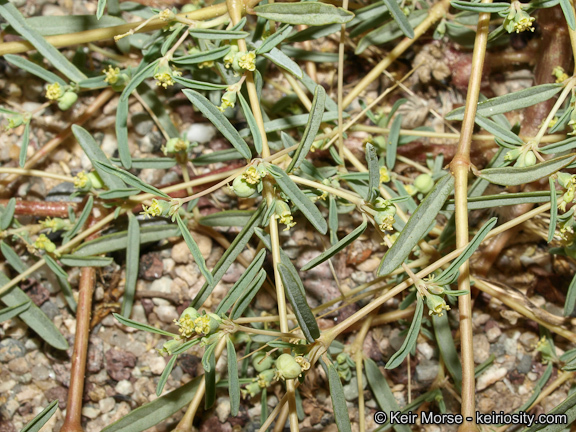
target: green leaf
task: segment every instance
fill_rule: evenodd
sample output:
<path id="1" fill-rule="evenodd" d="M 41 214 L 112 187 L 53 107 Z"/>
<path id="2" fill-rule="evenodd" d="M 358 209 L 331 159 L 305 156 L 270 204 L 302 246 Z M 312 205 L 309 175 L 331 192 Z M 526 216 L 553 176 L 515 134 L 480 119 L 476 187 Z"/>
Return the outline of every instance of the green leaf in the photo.
<path id="1" fill-rule="evenodd" d="M 301 141 L 286 171 L 288 173 L 292 172 L 299 167 L 302 162 L 306 157 L 315 139 L 317 133 L 322 122 L 322 117 L 324 112 L 326 93 L 322 86 L 318 85 L 315 91 L 309 118 L 308 122 Z"/>
<path id="2" fill-rule="evenodd" d="M 414 33 L 413 29 L 404 13 L 400 8 L 396 0 L 383 0 L 394 20 L 395 20 L 399 27 L 406 37 L 413 39 L 414 37 Z"/>
<path id="3" fill-rule="evenodd" d="M 548 423 L 535 424 L 532 426 L 523 430 L 522 432 L 533 432 L 537 431 L 546 432 L 561 432 L 566 430 L 568 425 L 571 425 L 576 419 L 576 392 L 574 392 L 546 414 L 550 415 L 554 415 L 558 416 L 564 414 L 567 421 L 562 420 L 557 423 L 547 424 Z"/>
<path id="4" fill-rule="evenodd" d="M 176 76 L 173 76 L 174 81 L 178 83 L 187 88 L 198 90 L 204 90 L 208 91 L 217 90 L 223 90 L 228 88 L 229 84 L 216 84 L 205 82 L 193 80 Z"/>
<path id="5" fill-rule="evenodd" d="M 461 255 L 452 262 L 449 267 L 444 270 L 433 282 L 442 285 L 453 279 L 453 276 L 457 273 L 459 269 L 472 255 L 477 249 L 490 230 L 494 227 L 497 222 L 498 218 L 494 217 L 487 222 L 486 222 L 469 243 Z"/>
<path id="6" fill-rule="evenodd" d="M 58 280 L 63 294 L 66 301 L 71 310 L 75 313 L 77 309 L 77 304 L 73 294 L 72 289 L 68 281 L 68 275 L 58 264 L 52 257 L 48 255 L 44 255 L 44 258 L 48 266 L 54 273 Z"/>
<path id="7" fill-rule="evenodd" d="M 482 3 L 476 3 L 464 1 L 456 0 L 451 1 L 451 6 L 456 9 L 478 13 L 496 13 L 504 11 L 510 9 L 510 3 L 503 3 L 499 2 L 490 4 Z"/>
<path id="8" fill-rule="evenodd" d="M 69 348 L 68 343 L 50 319 L 34 304 L 30 304 L 29 309 L 18 316 L 23 320 L 29 327 L 37 333 L 40 338 L 53 347 L 60 350 L 65 350 Z M 4 294 L 0 296 L 0 300 L 9 307 L 17 306 L 30 300 L 28 296 L 19 287 L 15 287 Z M 4 274 L 0 272 L 0 286 L 7 285 L 10 281 Z"/>
<path id="9" fill-rule="evenodd" d="M 456 388 L 460 391 L 462 379 L 462 368 L 454 342 L 448 319 L 448 314 L 443 314 L 442 316 L 432 315 L 432 320 L 437 343 L 443 362 L 454 381 Z"/>
<path id="10" fill-rule="evenodd" d="M 196 64 L 204 62 L 217 60 L 225 56 L 230 50 L 230 45 L 225 45 L 225 46 L 211 50 L 180 57 L 174 58 L 173 57 L 172 62 L 178 65 L 187 65 Z"/>
<path id="11" fill-rule="evenodd" d="M 82 244 L 79 248 L 74 251 L 74 255 L 83 257 L 102 254 L 126 249 L 128 245 L 128 235 L 127 231 L 121 231 L 116 233 L 105 235 L 93 240 L 88 241 Z M 171 237 L 179 236 L 180 232 L 178 226 L 173 224 L 165 225 L 153 225 L 140 228 L 140 244 L 155 242 Z"/>
<path id="12" fill-rule="evenodd" d="M 496 208 L 506 206 L 529 203 L 541 203 L 550 201 L 550 193 L 546 191 L 541 191 L 537 192 L 531 192 L 515 193 L 491 195 L 469 197 L 467 207 L 469 211 L 474 210 L 490 208 Z M 453 199 L 449 199 L 443 209 L 449 211 L 454 211 L 455 207 Z"/>
<path id="13" fill-rule="evenodd" d="M 103 432 L 141 432 L 148 429 L 181 410 L 183 408 L 188 405 L 194 396 L 203 377 L 199 376 L 175 390 L 153 401 L 134 410 L 119 420 L 103 429 Z"/>
<path id="14" fill-rule="evenodd" d="M 306 124 L 309 118 L 309 114 L 302 114 L 268 121 L 264 123 L 266 133 L 275 132 L 288 129 L 293 129 Z M 337 112 L 330 111 L 323 114 L 322 122 L 327 122 L 335 120 L 339 117 Z M 250 136 L 250 130 L 246 128 L 240 131 L 240 136 Z M 344 117 L 349 115 L 345 113 Z"/>
<path id="15" fill-rule="evenodd" d="M 289 42 L 305 42 L 303 41 L 318 39 L 332 34 L 341 30 L 341 25 L 337 24 L 329 24 L 327 25 L 310 27 L 300 31 L 296 32 L 289 37 Z"/>
<path id="16" fill-rule="evenodd" d="M 335 198 L 331 194 L 329 197 L 329 217 L 328 221 L 329 229 L 330 241 L 333 245 L 338 242 L 338 238 L 337 234 L 338 230 L 338 211 Z M 309 263 L 304 266 L 306 267 Z M 301 269 L 304 271 L 304 268 Z"/>
<path id="17" fill-rule="evenodd" d="M 155 196 L 159 196 L 169 200 L 172 198 L 170 196 L 153 186 L 149 185 L 139 178 L 128 172 L 117 167 L 113 165 L 109 162 L 108 163 L 97 161 L 95 161 L 96 166 L 102 171 L 109 175 L 114 176 L 124 182 L 142 191 L 142 192 L 149 193 Z"/>
<path id="18" fill-rule="evenodd" d="M 241 153 L 244 158 L 249 159 L 251 158 L 251 153 L 248 146 L 244 140 L 226 117 L 211 102 L 199 93 L 193 90 L 185 89 L 183 92 L 193 104 L 197 108 L 203 113 L 235 148 Z"/>
<path id="19" fill-rule="evenodd" d="M 216 342 L 211 345 L 207 346 L 201 361 L 203 367 L 205 371 L 204 378 L 206 383 L 205 386 L 205 408 L 208 409 L 212 406 L 215 401 L 216 379 L 215 356 L 214 350 L 215 352 Z"/>
<path id="20" fill-rule="evenodd" d="M 269 52 L 261 54 L 266 58 L 278 66 L 286 70 L 291 73 L 298 78 L 302 79 L 303 73 L 300 67 L 291 59 L 283 52 L 277 48 L 273 48 Z"/>
<path id="21" fill-rule="evenodd" d="M 365 358 L 364 362 L 366 377 L 367 381 L 378 404 L 381 410 L 389 417 L 391 412 L 400 411 L 399 406 L 388 384 L 386 379 L 375 362 L 369 358 Z M 408 426 L 401 424 L 396 424 L 394 428 L 396 432 L 410 432 L 411 430 Z"/>
<path id="22" fill-rule="evenodd" d="M 269 172 L 273 175 L 278 185 L 293 203 L 319 232 L 326 235 L 327 229 L 327 225 L 326 221 L 316 206 L 297 186 L 282 169 L 274 165 L 270 165 L 268 168 Z"/>
<path id="23" fill-rule="evenodd" d="M 93 15 L 70 15 L 58 16 L 41 15 L 26 18 L 26 23 L 34 30 L 43 36 L 48 36 L 80 32 L 102 28 L 111 27 L 126 24 L 126 21 L 120 17 L 107 15 L 99 19 Z"/>
<path id="24" fill-rule="evenodd" d="M 322 360 L 322 364 L 327 372 L 330 391 L 334 414 L 335 421 L 339 432 L 352 432 L 352 430 L 347 407 L 346 400 L 340 377 L 335 366 L 331 363 L 326 366 Z"/>
<path id="25" fill-rule="evenodd" d="M 557 195 L 555 183 L 555 179 L 551 177 L 549 178 L 550 194 L 551 202 L 550 217 L 550 221 L 547 242 L 550 243 L 553 239 L 557 224 L 558 209 L 557 204 Z"/>
<path id="26" fill-rule="evenodd" d="M 571 150 L 576 148 L 576 137 L 572 137 L 565 140 L 550 144 L 546 146 L 539 149 L 539 153 L 548 154 L 560 153 Z"/>
<path id="27" fill-rule="evenodd" d="M 281 47 L 282 52 L 288 56 L 297 60 L 306 61 L 310 61 L 318 63 L 337 63 L 339 58 L 338 52 L 337 53 L 309 50 L 304 49 L 296 48 L 291 45 L 286 44 Z"/>
<path id="28" fill-rule="evenodd" d="M 57 411 L 59 400 L 54 400 L 43 410 L 28 423 L 26 425 L 20 432 L 39 432 L 42 428 L 55 413 Z"/>
<path id="29" fill-rule="evenodd" d="M 0 217 L 0 231 L 6 230 L 11 226 L 15 211 L 16 200 L 13 196 L 8 202 L 5 209 Z"/>
<path id="30" fill-rule="evenodd" d="M 564 316 L 569 317 L 572 313 L 576 305 L 576 274 L 572 279 L 567 292 L 566 297 L 564 308 Z"/>
<path id="31" fill-rule="evenodd" d="M 65 244 L 69 239 L 73 238 L 84 226 L 86 222 L 92 211 L 94 198 L 90 195 L 88 198 L 80 215 L 76 220 L 72 228 L 65 234 L 64 239 Z"/>
<path id="32" fill-rule="evenodd" d="M 8 320 L 12 318 L 29 309 L 30 305 L 31 305 L 31 301 L 27 301 L 22 304 L 6 308 L 0 309 L 0 323 Z"/>
<path id="33" fill-rule="evenodd" d="M 342 250 L 358 238 L 365 231 L 367 227 L 367 222 L 365 218 L 363 223 L 359 226 L 353 231 L 345 237 L 339 241 L 330 248 L 321 254 L 304 265 L 301 269 L 301 271 L 306 271 L 313 268 L 327 260 Z"/>
<path id="34" fill-rule="evenodd" d="M 126 318 L 119 314 L 113 312 L 113 315 L 120 323 L 129 327 L 148 332 L 170 337 L 175 338 L 179 337 L 179 335 L 173 334 L 169 332 L 151 326 L 147 324 L 140 323 L 136 321 Z"/>
<path id="35" fill-rule="evenodd" d="M 214 285 L 214 280 L 212 275 L 207 267 L 204 259 L 196 242 L 192 236 L 187 226 L 178 213 L 176 213 L 176 220 L 180 229 L 180 231 L 195 261 L 198 266 L 200 271 L 205 278 L 209 285 Z"/>
<path id="36" fill-rule="evenodd" d="M 263 146 L 263 142 L 261 134 L 255 118 L 250 106 L 240 92 L 238 92 L 238 98 L 242 107 L 243 112 L 248 123 L 249 129 L 250 129 L 256 151 L 259 155 L 262 153 Z"/>
<path id="37" fill-rule="evenodd" d="M 154 76 L 154 69 L 159 65 L 159 60 L 156 60 L 144 67 L 137 73 L 133 76 L 122 92 L 119 101 L 121 102 L 127 100 L 132 92 L 147 78 Z"/>
<path id="38" fill-rule="evenodd" d="M 229 393 L 231 409 L 230 414 L 234 417 L 238 415 L 240 400 L 240 388 L 238 372 L 237 356 L 234 345 L 229 336 L 227 338 L 228 370 Z"/>
<path id="39" fill-rule="evenodd" d="M 262 44 L 256 49 L 256 54 L 261 54 L 266 53 L 278 45 L 289 36 L 293 28 L 293 27 L 289 25 L 285 25 L 280 28 L 271 36 L 264 40 Z"/>
<path id="40" fill-rule="evenodd" d="M 212 273 L 214 282 L 214 285 L 211 286 L 205 283 L 194 299 L 191 304 L 191 306 L 197 309 L 201 306 L 211 293 L 215 284 L 217 284 L 237 257 L 242 251 L 253 235 L 255 227 L 260 224 L 261 218 L 265 205 L 261 204 L 251 218 L 224 253 L 214 268 Z"/>
<path id="41" fill-rule="evenodd" d="M 28 146 L 29 146 L 30 128 L 30 123 L 29 121 L 25 123 L 25 126 L 21 145 L 21 149 L 19 155 L 19 167 L 24 168 L 26 162 Z"/>
<path id="42" fill-rule="evenodd" d="M 223 40 L 231 40 L 244 39 L 250 35 L 248 32 L 240 31 L 227 30 L 205 29 L 194 28 L 189 30 L 190 35 L 198 39 Z"/>
<path id="43" fill-rule="evenodd" d="M 156 396 L 160 396 L 161 395 L 167 381 L 178 357 L 178 355 L 172 355 L 172 356 L 166 365 L 159 379 L 156 390 Z"/>
<path id="44" fill-rule="evenodd" d="M 542 178 L 547 177 L 563 168 L 571 163 L 576 159 L 574 154 L 562 156 L 530 167 L 524 167 L 520 168 L 514 167 L 494 168 L 490 168 L 480 171 L 479 177 L 488 181 L 491 183 L 506 186 L 515 186 L 533 182 Z"/>
<path id="45" fill-rule="evenodd" d="M 302 283 L 297 273 L 293 267 L 288 267 L 282 263 L 278 263 L 277 268 L 280 274 L 286 293 L 295 313 L 298 322 L 307 340 L 312 343 L 321 335 L 315 318 L 306 300 Z"/>
<path id="46" fill-rule="evenodd" d="M 262 249 L 253 259 L 252 261 L 236 282 L 229 290 L 227 295 L 223 298 L 215 312 L 217 314 L 225 314 L 236 302 L 244 292 L 250 283 L 251 284 L 262 266 L 265 258 L 265 249 Z"/>
<path id="47" fill-rule="evenodd" d="M 140 228 L 139 223 L 135 216 L 130 211 L 128 214 L 128 245 L 126 249 L 126 256 L 125 285 L 122 305 L 121 310 L 121 315 L 127 318 L 129 318 L 131 314 L 139 271 L 140 253 Z"/>
<path id="48" fill-rule="evenodd" d="M 172 168 L 178 164 L 175 158 L 167 157 L 151 157 L 149 158 L 139 158 L 131 160 L 132 164 L 131 168 L 138 169 L 168 169 Z M 120 159 L 116 158 L 111 158 L 111 161 L 116 164 L 121 164 Z"/>
<path id="49" fill-rule="evenodd" d="M 365 153 L 367 164 L 369 170 L 368 177 L 368 185 L 366 199 L 367 202 L 373 202 L 379 195 L 380 176 L 379 169 L 378 157 L 376 154 L 375 147 L 370 143 L 366 143 Z"/>
<path id="50" fill-rule="evenodd" d="M 158 86 L 154 85 L 153 88 L 147 83 L 143 83 L 137 87 L 137 92 L 145 103 L 155 116 L 160 126 L 171 138 L 180 137 L 180 131 L 174 124 L 169 114 L 169 110 L 166 109 L 165 101 L 161 101 L 158 96 L 156 91 L 154 89 Z"/>
<path id="51" fill-rule="evenodd" d="M 568 0 L 560 0 L 560 5 L 565 18 L 568 25 L 572 31 L 576 31 L 576 19 L 574 13 L 574 9 L 571 2 Z"/>
<path id="52" fill-rule="evenodd" d="M 232 160 L 240 159 L 244 156 L 235 149 L 227 149 L 225 150 L 216 151 L 212 153 L 204 154 L 193 159 L 191 161 L 193 165 L 202 166 L 213 164 L 213 163 L 224 162 Z"/>
<path id="53" fill-rule="evenodd" d="M 391 126 L 388 138 L 388 142 L 386 148 L 386 165 L 389 170 L 392 171 L 395 165 L 397 153 L 397 147 L 399 142 L 401 125 L 402 123 L 402 115 L 398 114 L 394 119 Z"/>
<path id="54" fill-rule="evenodd" d="M 98 166 L 98 162 L 105 164 L 109 164 L 110 162 L 107 157 L 87 130 L 77 125 L 72 125 L 72 131 L 82 149 L 91 162 L 103 181 L 109 189 L 117 189 L 124 188 L 125 186 L 124 182 L 120 180 L 117 176 L 111 174 Z"/>
<path id="55" fill-rule="evenodd" d="M 517 145 L 522 145 L 525 143 L 518 136 L 511 131 L 503 127 L 494 121 L 487 118 L 481 115 L 477 114 L 475 118 L 475 122 L 481 127 L 498 138 L 499 138 L 505 142 Z"/>
<path id="56" fill-rule="evenodd" d="M 531 87 L 520 91 L 493 98 L 478 103 L 477 108 L 477 114 L 487 117 L 512 111 L 528 107 L 551 98 L 563 89 L 563 84 L 544 84 L 537 86 Z M 460 107 L 452 111 L 445 116 L 445 120 L 462 120 L 464 115 L 464 107 Z"/>
<path id="57" fill-rule="evenodd" d="M 72 81 L 79 82 L 87 77 L 52 45 L 45 40 L 41 35 L 28 24 L 22 15 L 12 3 L 5 2 L 0 5 L 0 13 L 4 18 L 21 36 L 32 44 L 36 50 L 52 63 L 53 66 Z"/>
<path id="58" fill-rule="evenodd" d="M 79 256 L 68 254 L 64 254 L 59 259 L 62 264 L 71 267 L 104 267 L 109 265 L 113 262 L 113 258 L 108 257 L 88 256 Z"/>
<path id="59" fill-rule="evenodd" d="M 257 275 L 249 285 L 244 291 L 238 301 L 237 301 L 230 314 L 230 318 L 233 320 L 239 318 L 250 305 L 253 299 L 256 295 L 260 289 L 267 277 L 266 270 L 261 269 Z"/>
<path id="60" fill-rule="evenodd" d="M 254 214 L 254 210 L 226 210 L 201 217 L 198 221 L 198 223 L 205 226 L 216 227 L 244 226 Z"/>
<path id="61" fill-rule="evenodd" d="M 420 295 L 418 295 L 415 313 L 407 335 L 401 347 L 389 360 L 386 365 L 386 369 L 393 369 L 399 366 L 415 345 L 419 334 L 421 325 L 424 305 L 424 301 Z"/>
<path id="62" fill-rule="evenodd" d="M 127 125 L 129 109 L 129 102 L 128 98 L 123 99 L 121 97 L 118 102 L 116 113 L 115 128 L 119 155 L 122 165 L 127 169 L 132 169 L 132 159 L 128 141 L 128 130 Z"/>
<path id="63" fill-rule="evenodd" d="M 354 14 L 341 8 L 336 8 L 335 6 L 313 2 L 301 2 L 299 3 L 275 3 L 258 6 L 254 8 L 255 13 L 260 17 L 270 20 L 294 25 L 298 25 L 302 24 L 312 26 L 317 26 L 336 23 L 341 24 L 345 24 L 354 18 Z"/>
<path id="64" fill-rule="evenodd" d="M 140 192 L 139 189 L 133 188 L 123 188 L 121 189 L 116 189 L 105 191 L 98 193 L 98 197 L 103 200 L 112 199 L 118 199 L 131 197 L 136 195 Z"/>
<path id="65" fill-rule="evenodd" d="M 453 190 L 454 184 L 453 178 L 449 173 L 438 181 L 410 218 L 391 248 L 385 254 L 378 270 L 378 275 L 381 276 L 389 274 L 402 264 L 419 241 L 427 232 L 430 226 L 434 221 L 444 202 Z"/>
<path id="66" fill-rule="evenodd" d="M 96 16 L 98 20 L 101 19 L 104 13 L 104 10 L 106 6 L 106 0 L 98 0 Z"/>
<path id="67" fill-rule="evenodd" d="M 67 83 L 61 78 L 57 75 L 34 63 L 22 57 L 16 55 L 10 54 L 6 54 L 4 57 L 9 63 L 34 75 L 42 79 L 50 84 L 57 83 L 62 87 L 67 86 Z"/>

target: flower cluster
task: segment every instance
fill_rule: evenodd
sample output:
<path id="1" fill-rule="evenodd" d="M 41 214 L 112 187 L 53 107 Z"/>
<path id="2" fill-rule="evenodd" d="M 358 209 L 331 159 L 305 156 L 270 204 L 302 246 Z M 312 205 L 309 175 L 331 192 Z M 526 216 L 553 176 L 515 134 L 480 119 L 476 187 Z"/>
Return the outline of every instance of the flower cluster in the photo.
<path id="1" fill-rule="evenodd" d="M 67 230 L 71 228 L 69 222 L 64 220 L 60 218 L 53 218 L 47 217 L 46 219 L 40 222 L 40 224 L 44 229 L 48 229 L 49 233 L 54 231 Z"/>
<path id="2" fill-rule="evenodd" d="M 225 67 L 233 70 L 235 75 L 237 76 L 241 75 L 245 71 L 254 71 L 256 68 L 256 55 L 255 51 L 239 51 L 238 46 L 232 45 L 229 53 L 223 59 Z"/>
<path id="3" fill-rule="evenodd" d="M 110 64 L 108 68 L 109 69 L 105 69 L 101 72 L 106 75 L 104 81 L 110 84 L 111 88 L 116 91 L 122 91 L 127 83 L 129 79 L 127 75 L 121 72 L 119 67 L 113 68 Z"/>
<path id="4" fill-rule="evenodd" d="M 557 176 L 558 181 L 561 186 L 567 190 L 563 195 L 558 201 L 558 207 L 562 212 L 566 211 L 566 206 L 574 201 L 576 192 L 576 176 L 565 173 L 559 172 Z"/>
<path id="5" fill-rule="evenodd" d="M 553 70 L 552 74 L 556 79 L 556 83 L 561 83 L 569 79 L 569 76 L 561 66 L 556 66 Z"/>
<path id="6" fill-rule="evenodd" d="M 190 141 L 183 139 L 179 137 L 175 137 L 168 140 L 165 146 L 164 145 L 161 149 L 165 156 L 172 155 L 179 153 L 186 153 L 190 149 L 191 145 Z"/>
<path id="7" fill-rule="evenodd" d="M 56 245 L 44 234 L 40 234 L 36 241 L 34 243 L 34 247 L 41 250 L 44 250 L 49 253 L 54 253 L 56 249 Z"/>
<path id="8" fill-rule="evenodd" d="M 355 363 L 352 360 L 348 354 L 343 352 L 337 355 L 336 362 L 336 367 L 338 374 L 343 381 L 348 382 L 352 377 L 352 367 L 355 367 Z"/>
<path id="9" fill-rule="evenodd" d="M 69 89 L 63 89 L 58 82 L 54 82 L 56 83 L 51 84 L 46 87 L 46 98 L 58 102 L 58 107 L 63 111 L 67 110 L 78 100 L 78 95 L 73 91 Z"/>
<path id="10" fill-rule="evenodd" d="M 77 174 L 74 178 L 74 187 L 81 191 L 86 192 L 92 189 L 101 189 L 104 187 L 104 183 L 99 174 L 95 171 L 90 172 L 86 173 L 82 171 Z"/>
<path id="11" fill-rule="evenodd" d="M 287 227 L 283 231 L 288 231 L 292 227 L 296 225 L 296 222 L 293 221 L 293 218 L 291 213 L 290 208 L 287 203 L 280 199 L 276 200 L 275 207 L 275 211 L 276 217 L 280 220 L 278 221 Z"/>
<path id="12" fill-rule="evenodd" d="M 180 209 L 182 204 L 181 200 L 177 199 L 173 199 L 170 201 L 152 199 L 152 203 L 150 206 L 142 205 L 143 211 L 139 214 L 142 214 L 146 217 L 150 217 L 150 218 L 159 216 L 170 217 L 174 220 L 176 214 Z"/>
<path id="13" fill-rule="evenodd" d="M 179 328 L 179 331 L 182 338 L 191 338 L 196 334 L 200 336 L 209 336 L 215 334 L 219 328 L 222 320 L 217 314 L 205 312 L 201 315 L 195 308 L 189 307 L 183 311 L 179 319 L 174 321 Z"/>
<path id="14" fill-rule="evenodd" d="M 535 152 L 535 146 L 531 142 L 524 145 L 508 151 L 505 156 L 504 160 L 508 161 L 517 160 L 513 167 L 528 167 L 533 166 L 537 163 L 537 158 Z"/>
<path id="15" fill-rule="evenodd" d="M 380 197 L 375 200 L 374 209 L 376 212 L 374 216 L 375 221 L 382 232 L 383 231 L 392 230 L 395 222 L 396 207 L 393 203 Z"/>
<path id="16" fill-rule="evenodd" d="M 249 167 L 238 177 L 233 181 L 232 189 L 237 196 L 244 198 L 250 197 L 262 191 L 262 179 L 268 175 L 265 163 L 258 163 Z"/>
<path id="17" fill-rule="evenodd" d="M 503 25 L 505 29 L 508 33 L 514 33 L 512 32 L 520 33 L 528 30 L 533 32 L 534 28 L 532 24 L 536 19 L 532 17 L 522 9 L 526 7 L 516 0 L 512 2 L 509 9 L 498 14 L 505 18 Z"/>
<path id="18" fill-rule="evenodd" d="M 175 84 L 174 77 L 180 77 L 182 74 L 182 72 L 171 68 L 168 63 L 167 59 L 162 59 L 159 64 L 157 68 L 155 69 L 154 78 L 156 81 L 156 85 L 161 87 L 166 88 Z"/>

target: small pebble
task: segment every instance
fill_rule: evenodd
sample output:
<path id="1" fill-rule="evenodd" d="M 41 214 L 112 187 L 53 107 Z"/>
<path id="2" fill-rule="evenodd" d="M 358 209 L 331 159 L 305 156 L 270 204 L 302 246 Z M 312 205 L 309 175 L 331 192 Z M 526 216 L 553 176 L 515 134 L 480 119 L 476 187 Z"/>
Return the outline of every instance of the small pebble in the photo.
<path id="1" fill-rule="evenodd" d="M 431 360 L 429 361 L 424 361 L 416 366 L 416 377 L 419 382 L 430 382 L 435 380 L 438 374 L 439 368 L 439 363 L 435 360 Z"/>
<path id="2" fill-rule="evenodd" d="M 132 393 L 133 391 L 133 387 L 131 382 L 127 380 L 121 380 L 115 387 L 115 391 L 120 394 L 124 395 L 128 395 Z"/>
<path id="3" fill-rule="evenodd" d="M 160 320 L 161 321 L 168 324 L 173 323 L 174 320 L 179 318 L 178 314 L 175 307 L 171 305 L 161 305 L 154 307 L 154 311 Z"/>
<path id="4" fill-rule="evenodd" d="M 215 127 L 211 124 L 207 123 L 195 123 L 190 126 L 187 132 L 186 139 L 191 142 L 205 143 L 210 142 L 215 135 L 217 131 Z"/>
<path id="5" fill-rule="evenodd" d="M 111 411 L 114 407 L 115 406 L 115 402 L 114 398 L 110 397 L 106 397 L 108 398 L 101 399 L 99 402 L 99 408 L 102 413 L 106 413 Z"/>
<path id="6" fill-rule="evenodd" d="M 504 378 L 508 372 L 506 368 L 493 365 L 487 369 L 477 380 L 476 390 L 479 391 L 484 389 L 488 387 L 494 383 Z"/>
<path id="7" fill-rule="evenodd" d="M 227 420 L 229 416 L 231 411 L 231 407 L 229 397 L 219 397 L 216 402 L 216 415 L 221 423 L 223 423 Z"/>
<path id="8" fill-rule="evenodd" d="M 26 354 L 26 349 L 23 343 L 15 339 L 9 338 L 0 341 L 0 362 L 5 363 L 9 362 L 11 360 L 22 357 Z"/>
<path id="9" fill-rule="evenodd" d="M 473 347 L 474 361 L 476 364 L 480 364 L 487 360 L 490 355 L 490 344 L 486 335 L 482 334 L 477 334 L 473 336 Z"/>
<path id="10" fill-rule="evenodd" d="M 100 410 L 96 408 L 88 406 L 86 406 L 82 408 L 82 415 L 86 417 L 91 419 L 95 419 L 100 414 Z"/>

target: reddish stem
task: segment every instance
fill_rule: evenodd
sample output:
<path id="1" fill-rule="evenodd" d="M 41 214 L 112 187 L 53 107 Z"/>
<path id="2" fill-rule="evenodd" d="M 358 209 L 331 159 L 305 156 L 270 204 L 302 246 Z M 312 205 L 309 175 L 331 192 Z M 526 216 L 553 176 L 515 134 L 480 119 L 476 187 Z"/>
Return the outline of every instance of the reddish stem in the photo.
<path id="1" fill-rule="evenodd" d="M 68 207 L 72 207 L 75 211 L 78 204 L 70 202 L 51 202 L 29 201 L 16 200 L 15 213 L 17 215 L 33 215 L 39 217 L 51 217 L 68 218 Z M 5 207 L 9 200 L 5 199 L 0 199 L 0 205 Z"/>

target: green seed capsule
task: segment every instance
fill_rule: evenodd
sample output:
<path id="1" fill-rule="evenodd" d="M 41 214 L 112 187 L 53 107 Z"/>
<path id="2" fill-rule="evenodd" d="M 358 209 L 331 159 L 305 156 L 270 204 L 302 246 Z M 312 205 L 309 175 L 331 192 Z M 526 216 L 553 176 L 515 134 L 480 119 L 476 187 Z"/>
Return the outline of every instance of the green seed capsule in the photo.
<path id="1" fill-rule="evenodd" d="M 240 176 L 234 179 L 232 188 L 234 192 L 238 197 L 245 198 L 249 197 L 256 193 L 257 189 L 256 185 L 249 184 L 243 177 Z"/>
<path id="2" fill-rule="evenodd" d="M 264 353 L 258 353 L 254 355 L 252 362 L 253 367 L 254 367 L 257 372 L 262 372 L 269 369 L 273 366 L 274 362 L 273 358 L 270 356 L 268 356 Z"/>
<path id="3" fill-rule="evenodd" d="M 537 160 L 537 159 L 533 151 L 528 151 L 524 160 L 524 163 L 526 167 L 534 166 L 536 164 Z"/>
<path id="4" fill-rule="evenodd" d="M 73 104 L 77 101 L 78 97 L 79 96 L 75 93 L 70 91 L 66 91 L 58 100 L 58 107 L 63 111 L 65 111 L 72 107 Z"/>
<path id="5" fill-rule="evenodd" d="M 290 354 L 282 354 L 276 361 L 275 365 L 277 369 L 278 375 L 281 379 L 294 379 L 299 377 L 302 372 L 301 367 Z"/>
<path id="6" fill-rule="evenodd" d="M 428 193 L 433 187 L 434 186 L 434 182 L 432 178 L 429 174 L 420 174 L 415 180 L 413 186 L 420 192 L 424 194 Z"/>

